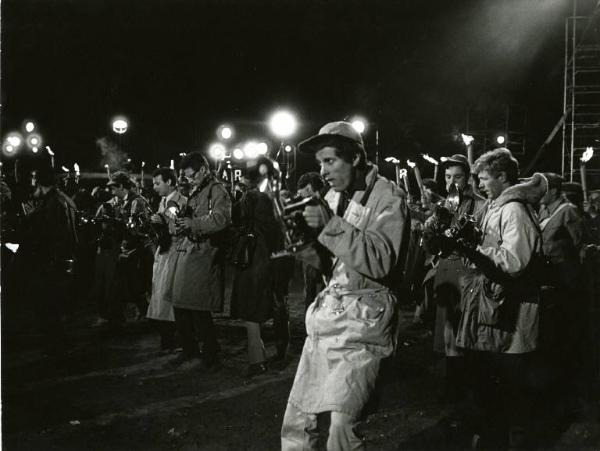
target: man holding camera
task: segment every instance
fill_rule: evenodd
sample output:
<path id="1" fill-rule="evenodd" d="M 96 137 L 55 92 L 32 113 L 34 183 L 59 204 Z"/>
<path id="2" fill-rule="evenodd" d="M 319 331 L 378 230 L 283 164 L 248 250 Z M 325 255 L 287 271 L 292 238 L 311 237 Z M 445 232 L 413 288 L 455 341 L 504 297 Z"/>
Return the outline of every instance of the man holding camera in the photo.
<path id="1" fill-rule="evenodd" d="M 223 272 L 224 258 L 219 241 L 219 232 L 223 232 L 231 223 L 231 199 L 224 186 L 212 176 L 208 162 L 200 152 L 191 152 L 183 158 L 180 167 L 192 190 L 188 199 L 186 216 L 176 219 L 177 233 L 183 237 L 175 263 L 172 295 L 176 325 L 182 343 L 183 353 L 172 363 L 183 369 L 192 369 L 202 364 L 208 369 L 218 364 L 218 344 L 211 311 L 221 311 L 224 297 L 224 283 Z M 203 344 L 202 355 L 198 347 L 196 336 L 201 338 Z"/>
<path id="2" fill-rule="evenodd" d="M 172 295 L 174 272 L 174 264 L 177 257 L 175 222 L 178 212 L 184 210 L 188 199 L 177 191 L 177 178 L 175 172 L 167 167 L 160 167 L 153 172 L 153 187 L 155 191 L 161 198 L 157 212 L 150 216 L 150 220 L 159 231 L 157 247 L 154 258 L 151 295 L 146 317 L 156 322 L 157 328 L 161 338 L 161 350 L 170 350 L 175 348 L 175 320 L 172 302 Z"/>
<path id="3" fill-rule="evenodd" d="M 397 271 L 404 263 L 410 221 L 404 194 L 396 185 L 377 174 L 377 168 L 368 163 L 361 135 L 348 122 L 333 122 L 322 127 L 318 134 L 300 144 L 300 151 L 314 154 L 321 167 L 321 175 L 332 187 L 325 197 L 333 215 L 322 206 L 307 206 L 303 213 L 308 226 L 320 231 L 317 241 L 329 251 L 333 264 L 332 274 L 327 286 L 309 307 L 306 316 L 307 336 L 286 410 L 281 433 L 283 450 L 317 449 L 319 444 L 317 421 L 320 414 L 330 414 L 329 435 L 327 441 L 327 450 L 364 449 L 364 441 L 357 432 L 368 399 L 373 392 L 381 361 L 393 352 L 393 321 L 396 297 L 392 290 L 394 284 L 401 275 Z"/>
<path id="4" fill-rule="evenodd" d="M 482 155 L 474 164 L 474 171 L 479 177 L 480 189 L 488 198 L 488 207 L 481 222 L 483 235 L 480 244 L 459 242 L 459 248 L 477 267 L 461 280 L 463 310 L 457 333 L 456 345 L 466 349 L 469 368 L 468 374 L 473 377 L 472 386 L 477 404 L 475 432 L 472 445 L 475 449 L 481 446 L 480 440 L 502 439 L 508 427 L 509 447 L 522 447 L 530 418 L 532 402 L 527 381 L 530 374 L 530 359 L 538 344 L 539 300 L 539 285 L 537 281 L 537 271 L 542 242 L 540 228 L 531 207 L 538 203 L 547 190 L 547 181 L 540 173 L 518 184 L 518 163 L 507 148 L 499 148 Z"/>
<path id="5" fill-rule="evenodd" d="M 455 344 L 455 332 L 460 318 L 461 308 L 460 299 L 461 295 L 459 279 L 466 268 L 465 263 L 457 252 L 453 252 L 448 255 L 441 255 L 438 261 L 433 284 L 435 301 L 437 305 L 435 322 L 434 351 L 444 354 L 446 363 L 444 398 L 448 403 L 458 403 L 466 398 L 466 382 L 464 376 L 465 371 L 463 353 Z M 471 170 L 467 157 L 461 154 L 455 154 L 445 160 L 443 166 L 445 173 L 446 191 L 450 194 L 443 207 L 448 208 L 453 214 L 450 226 L 455 226 L 458 220 L 466 215 L 480 218 L 486 200 L 475 193 L 469 182 Z M 427 250 L 434 255 L 439 255 L 442 251 L 427 239 L 435 235 L 430 228 L 435 227 L 437 214 L 426 221 L 423 237 L 423 242 Z M 459 417 L 449 422 L 452 428 L 458 427 Z M 457 201 L 451 197 L 459 197 L 458 205 L 450 205 Z"/>

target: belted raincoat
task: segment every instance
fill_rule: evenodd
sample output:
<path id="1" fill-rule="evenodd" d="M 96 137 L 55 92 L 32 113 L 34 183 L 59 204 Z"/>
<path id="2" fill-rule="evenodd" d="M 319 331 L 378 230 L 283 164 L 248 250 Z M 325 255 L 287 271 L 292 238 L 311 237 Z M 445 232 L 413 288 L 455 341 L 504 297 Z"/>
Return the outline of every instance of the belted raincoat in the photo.
<path id="1" fill-rule="evenodd" d="M 224 296 L 224 281 L 223 277 L 224 255 L 217 242 L 217 233 L 225 230 L 231 223 L 231 198 L 222 184 L 211 177 L 204 185 L 190 194 L 187 206 L 193 220 L 190 233 L 186 236 L 178 247 L 179 251 L 175 261 L 175 269 L 172 298 L 174 307 L 184 309 L 206 311 L 222 311 Z"/>
<path id="2" fill-rule="evenodd" d="M 343 217 L 333 216 L 319 235 L 318 241 L 331 252 L 333 260 L 332 276 L 328 284 L 309 307 L 306 316 L 307 337 L 288 402 L 305 413 L 336 411 L 356 416 L 362 411 L 374 387 L 381 360 L 393 353 L 393 321 L 396 299 L 393 288 L 402 276 L 396 271 L 403 266 L 410 229 L 410 220 L 404 194 L 395 184 L 377 175 L 377 167 L 370 166 L 365 178 L 365 188 L 355 191 Z M 325 199 L 332 211 L 336 211 L 341 194 L 330 190 Z"/>

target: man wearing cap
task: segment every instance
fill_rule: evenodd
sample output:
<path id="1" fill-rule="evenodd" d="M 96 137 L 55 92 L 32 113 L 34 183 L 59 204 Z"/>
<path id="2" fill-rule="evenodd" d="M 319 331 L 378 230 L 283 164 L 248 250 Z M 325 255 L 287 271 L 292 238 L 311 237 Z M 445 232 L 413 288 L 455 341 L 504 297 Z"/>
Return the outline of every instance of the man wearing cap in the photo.
<path id="1" fill-rule="evenodd" d="M 465 398 L 464 360 L 461 352 L 455 344 L 455 333 L 460 317 L 460 289 L 459 278 L 466 268 L 462 258 L 456 252 L 438 259 L 433 285 L 435 302 L 437 306 L 435 323 L 434 344 L 434 351 L 445 355 L 446 365 L 444 397 L 447 402 L 456 403 Z M 458 192 L 460 199 L 460 203 L 453 215 L 451 226 L 454 226 L 460 217 L 468 215 L 482 216 L 485 199 L 474 192 L 469 180 L 471 171 L 467 156 L 460 154 L 455 154 L 445 160 L 443 164 L 447 192 Z M 427 238 L 432 235 L 427 231 L 435 222 L 435 217 L 431 217 L 425 224 L 424 242 L 425 246 L 434 256 L 440 251 L 430 244 Z M 447 198 L 445 205 L 449 209 L 450 204 Z M 455 420 L 452 425 L 456 424 Z"/>
<path id="2" fill-rule="evenodd" d="M 377 168 L 368 162 L 361 135 L 348 122 L 335 122 L 324 125 L 318 134 L 300 144 L 300 151 L 314 154 L 321 167 L 321 174 L 331 187 L 325 198 L 332 214 L 319 206 L 305 207 L 304 216 L 308 226 L 320 231 L 317 241 L 329 251 L 333 264 L 330 280 L 308 309 L 306 316 L 307 336 L 286 410 L 281 433 L 283 450 L 318 449 L 317 415 L 331 414 L 327 450 L 364 449 L 364 441 L 357 432 L 366 405 L 374 388 L 381 360 L 393 352 L 393 320 L 396 297 L 392 290 L 400 275 L 398 270 L 404 263 L 410 225 L 409 216 L 404 193 L 394 184 L 377 174 Z"/>

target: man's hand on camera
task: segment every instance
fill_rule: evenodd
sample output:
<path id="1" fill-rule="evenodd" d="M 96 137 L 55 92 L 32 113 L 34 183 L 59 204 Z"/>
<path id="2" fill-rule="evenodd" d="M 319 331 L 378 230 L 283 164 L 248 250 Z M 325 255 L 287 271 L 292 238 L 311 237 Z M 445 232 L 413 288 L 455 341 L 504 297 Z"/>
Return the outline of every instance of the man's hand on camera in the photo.
<path id="1" fill-rule="evenodd" d="M 186 217 L 184 218 L 178 218 L 176 221 L 176 229 L 178 233 L 183 233 L 187 232 L 191 230 L 192 220 L 191 218 Z"/>
<path id="2" fill-rule="evenodd" d="M 322 229 L 325 225 L 329 219 L 326 215 L 324 209 L 321 205 L 311 206 L 313 205 L 309 205 L 304 208 L 303 216 L 308 226 L 315 229 Z"/>

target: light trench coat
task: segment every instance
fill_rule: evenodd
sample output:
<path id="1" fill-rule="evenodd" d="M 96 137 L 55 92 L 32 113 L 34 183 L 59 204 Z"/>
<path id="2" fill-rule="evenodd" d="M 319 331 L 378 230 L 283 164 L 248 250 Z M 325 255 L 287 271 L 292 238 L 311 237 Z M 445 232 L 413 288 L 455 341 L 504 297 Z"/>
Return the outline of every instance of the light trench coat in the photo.
<path id="1" fill-rule="evenodd" d="M 172 194 L 161 199 L 157 213 L 163 217 L 166 222 L 171 238 L 171 245 L 167 251 L 161 252 L 160 248 L 156 250 L 154 257 L 152 284 L 152 290 L 146 317 L 151 319 L 167 321 L 174 321 L 173 303 L 172 298 L 173 284 L 175 272 L 175 262 L 178 254 L 177 247 L 182 238 L 177 236 L 175 232 L 175 218 L 165 214 L 167 203 L 172 201 L 176 203 L 180 211 L 184 211 L 187 203 L 187 198 L 179 193 L 175 190 Z"/>
<path id="2" fill-rule="evenodd" d="M 480 270 L 476 269 L 462 279 L 462 298 L 464 309 L 458 329 L 456 345 L 471 350 L 498 352 L 515 354 L 531 352 L 537 348 L 539 320 L 539 288 L 530 272 L 535 256 L 540 254 L 542 243 L 539 227 L 535 215 L 530 206 L 539 200 L 546 191 L 547 181 L 537 174 L 527 182 L 507 188 L 496 200 L 490 202 L 482 222 L 483 239 L 481 245 L 477 246 L 477 251 L 491 261 L 495 267 L 508 277 L 507 283 L 496 283 L 482 276 Z M 482 293 L 486 296 L 475 296 Z"/>
<path id="3" fill-rule="evenodd" d="M 183 240 L 176 255 L 173 285 L 173 306 L 182 309 L 205 311 L 222 311 L 224 296 L 224 277 L 223 273 L 224 261 L 223 251 L 219 248 L 215 239 L 217 233 L 225 230 L 231 223 L 231 198 L 222 184 L 211 177 L 203 187 L 191 193 L 188 199 L 188 208 L 192 216 L 191 232 Z"/>
<path id="4" fill-rule="evenodd" d="M 366 176 L 366 191 L 356 191 L 343 217 L 333 216 L 323 229 L 317 240 L 333 254 L 333 273 L 328 285 L 309 307 L 306 316 L 307 337 L 288 402 L 305 413 L 337 411 L 357 417 L 365 406 L 374 387 L 381 360 L 392 353 L 394 346 L 393 321 L 396 297 L 391 288 L 396 281 L 393 276 L 402 277 L 395 271 L 404 264 L 410 228 L 410 220 L 403 192 L 395 184 L 377 175 L 376 167 L 371 167 Z M 332 211 L 336 211 L 340 194 L 331 190 L 325 197 Z"/>

